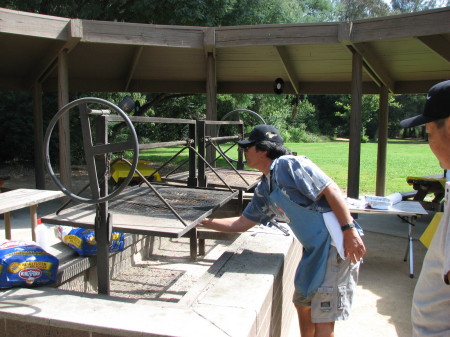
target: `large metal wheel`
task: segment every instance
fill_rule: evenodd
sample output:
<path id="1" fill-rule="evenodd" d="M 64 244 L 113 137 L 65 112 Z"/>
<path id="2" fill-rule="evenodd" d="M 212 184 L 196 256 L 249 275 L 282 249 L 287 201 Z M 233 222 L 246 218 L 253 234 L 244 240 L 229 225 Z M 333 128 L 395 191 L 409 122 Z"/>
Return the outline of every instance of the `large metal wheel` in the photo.
<path id="1" fill-rule="evenodd" d="M 47 169 L 52 179 L 61 190 L 64 193 L 72 199 L 83 203 L 94 204 L 105 202 L 117 196 L 129 183 L 133 177 L 138 164 L 139 152 L 139 145 L 137 135 L 134 126 L 126 114 L 119 107 L 108 101 L 103 99 L 90 97 L 75 100 L 62 107 L 55 115 L 50 122 L 45 134 L 44 143 L 44 158 Z M 57 122 L 64 114 L 68 114 L 70 110 L 78 107 L 82 134 L 85 160 L 88 172 L 89 182 L 92 198 L 87 198 L 77 195 L 66 188 L 57 177 L 52 168 L 50 160 L 49 149 L 50 138 L 53 130 Z M 130 170 L 128 175 L 120 185 L 111 193 L 106 192 L 101 197 L 99 178 L 97 175 L 97 171 L 96 157 L 116 152 L 131 151 L 133 151 L 133 157 Z M 93 140 L 89 115 L 93 116 L 112 112 L 113 111 L 117 112 L 123 119 L 129 129 L 130 135 L 127 141 L 109 144 L 103 144 L 93 145 Z M 94 110 L 89 108 L 88 104 L 92 104 L 106 106 L 109 110 Z"/>
<path id="2" fill-rule="evenodd" d="M 222 117 L 221 121 L 242 121 L 243 125 L 244 134 L 244 138 L 246 138 L 251 130 L 257 125 L 262 124 L 266 124 L 265 120 L 257 113 L 251 110 L 245 109 L 237 109 L 227 113 Z M 229 126 L 219 125 L 217 128 L 217 137 L 225 136 L 236 135 L 240 133 L 239 127 L 235 125 Z M 218 148 L 221 155 L 225 157 L 232 162 L 238 162 L 239 159 L 231 157 L 228 153 L 231 148 L 237 146 L 237 141 L 234 141 L 232 144 L 228 143 L 223 144 L 219 143 Z"/>

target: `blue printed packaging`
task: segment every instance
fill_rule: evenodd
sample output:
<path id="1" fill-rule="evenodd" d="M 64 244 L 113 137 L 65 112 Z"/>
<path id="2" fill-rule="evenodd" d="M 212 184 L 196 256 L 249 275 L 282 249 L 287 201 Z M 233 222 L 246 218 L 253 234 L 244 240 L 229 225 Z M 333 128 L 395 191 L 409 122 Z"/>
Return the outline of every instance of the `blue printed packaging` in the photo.
<path id="1" fill-rule="evenodd" d="M 59 260 L 54 256 L 48 253 L 40 247 L 35 242 L 16 241 L 8 240 L 0 243 L 0 288 L 23 287 L 39 286 L 51 284 L 56 281 L 59 264 Z"/>

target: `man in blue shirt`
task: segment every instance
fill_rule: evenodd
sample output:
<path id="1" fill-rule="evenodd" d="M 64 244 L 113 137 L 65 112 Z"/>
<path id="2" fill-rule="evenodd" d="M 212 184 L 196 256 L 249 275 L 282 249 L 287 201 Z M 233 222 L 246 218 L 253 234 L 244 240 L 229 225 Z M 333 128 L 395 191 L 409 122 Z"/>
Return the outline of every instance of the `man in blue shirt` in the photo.
<path id="1" fill-rule="evenodd" d="M 202 221 L 201 226 L 225 232 L 243 232 L 258 224 L 267 222 L 276 217 L 288 223 L 290 227 L 303 246 L 303 254 L 295 276 L 295 292 L 293 301 L 296 307 L 299 317 L 301 336 L 305 337 L 322 336 L 334 337 L 334 321 L 348 318 L 357 279 L 360 259 L 367 252 L 358 230 L 338 187 L 326 174 L 306 157 L 294 156 L 283 144 L 283 140 L 276 128 L 268 125 L 258 125 L 251 132 L 248 139 L 237 142 L 245 155 L 248 166 L 263 172 L 263 178 L 255 189 L 254 195 L 241 216 L 217 219 L 209 218 Z M 343 238 L 343 252 L 332 239 L 325 223 L 324 214 L 334 213 L 337 225 L 341 226 Z"/>

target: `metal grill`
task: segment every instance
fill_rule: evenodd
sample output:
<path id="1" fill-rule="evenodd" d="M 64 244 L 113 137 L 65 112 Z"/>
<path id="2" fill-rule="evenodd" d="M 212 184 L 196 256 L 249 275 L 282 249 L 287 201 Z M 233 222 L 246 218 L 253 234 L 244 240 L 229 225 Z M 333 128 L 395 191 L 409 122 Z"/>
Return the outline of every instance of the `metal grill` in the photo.
<path id="1" fill-rule="evenodd" d="M 176 214 L 147 186 L 136 186 L 128 187 L 115 199 L 109 202 L 108 210 L 113 216 L 112 224 L 115 230 L 130 233 L 156 235 L 171 237 L 180 237 L 186 233 L 202 219 L 210 215 L 215 210 L 221 207 L 237 195 L 237 191 L 188 187 L 163 185 L 154 184 L 154 188 L 176 213 Z M 91 228 L 93 227 L 96 210 L 96 205 L 81 204 L 65 209 L 56 215 L 49 215 L 45 217 L 46 223 Z"/>
<path id="2" fill-rule="evenodd" d="M 230 196 L 230 191 L 210 190 L 169 186 L 160 186 L 156 185 L 155 187 L 161 195 L 176 211 L 182 218 L 188 221 L 193 221 L 201 217 L 205 212 L 215 208 L 218 204 L 222 204 L 223 200 Z M 169 208 L 147 187 L 139 187 L 135 186 L 125 190 L 118 199 L 114 200 L 109 203 L 109 211 L 113 214 L 121 214 L 136 215 L 163 218 L 173 217 Z"/>
<path id="3" fill-rule="evenodd" d="M 238 170 L 237 173 L 235 171 L 227 169 L 214 169 L 221 177 L 230 187 L 234 189 L 246 191 L 250 189 L 255 186 L 260 180 L 262 174 L 256 171 L 252 171 Z M 207 183 L 208 187 L 223 187 L 225 186 L 215 173 L 211 171 L 207 171 L 206 174 Z M 164 180 L 170 182 L 176 182 L 185 183 L 188 177 L 188 172 L 184 172 L 172 175 L 165 177 L 164 176 Z"/>

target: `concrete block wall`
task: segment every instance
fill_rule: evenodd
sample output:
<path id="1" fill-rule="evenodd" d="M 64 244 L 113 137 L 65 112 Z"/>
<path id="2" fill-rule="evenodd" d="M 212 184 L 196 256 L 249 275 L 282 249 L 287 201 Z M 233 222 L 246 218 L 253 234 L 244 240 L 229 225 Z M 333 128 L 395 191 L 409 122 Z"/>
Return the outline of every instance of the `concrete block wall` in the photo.
<path id="1" fill-rule="evenodd" d="M 293 287 L 293 277 L 301 252 L 300 244 L 291 236 L 287 237 L 281 234 L 259 233 L 245 233 L 232 246 L 233 250 L 225 253 L 205 275 L 204 279 L 185 296 L 188 300 L 172 303 L 144 300 L 123 300 L 102 295 L 82 294 L 50 288 L 19 288 L 0 291 L 0 336 L 10 337 L 57 336 L 105 337 L 109 336 L 146 337 L 154 336 L 213 337 L 230 336 L 243 337 L 286 336 L 291 319 L 296 319 L 295 308 L 291 302 Z"/>

